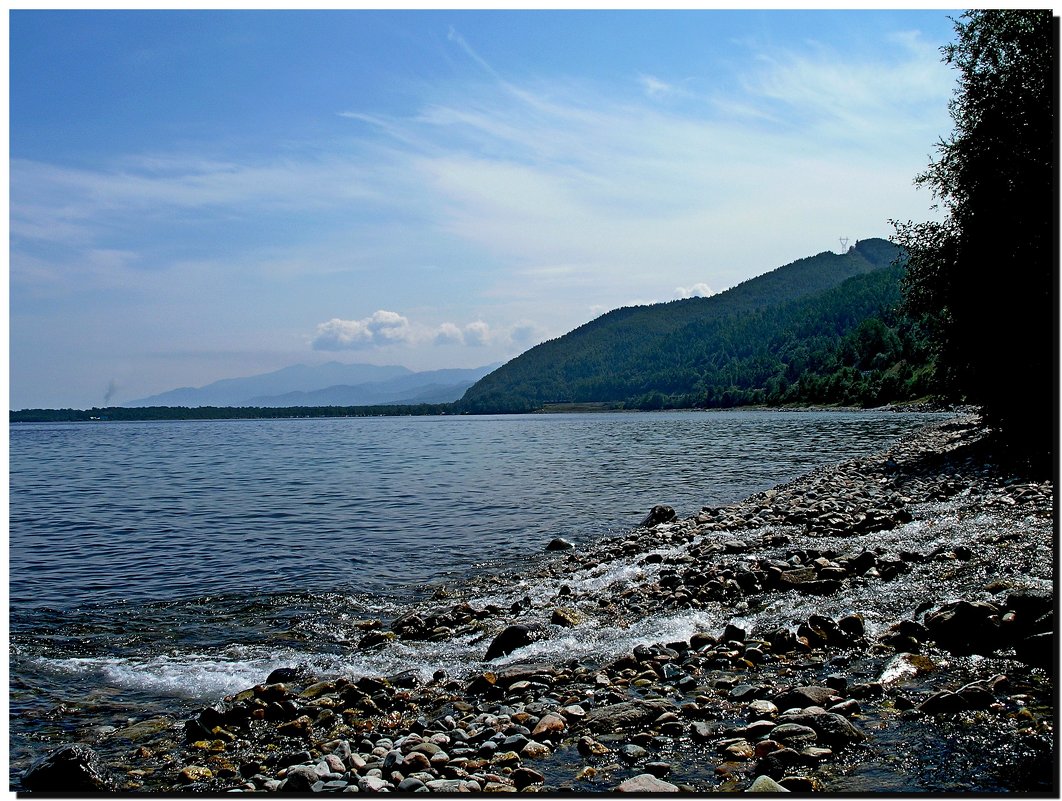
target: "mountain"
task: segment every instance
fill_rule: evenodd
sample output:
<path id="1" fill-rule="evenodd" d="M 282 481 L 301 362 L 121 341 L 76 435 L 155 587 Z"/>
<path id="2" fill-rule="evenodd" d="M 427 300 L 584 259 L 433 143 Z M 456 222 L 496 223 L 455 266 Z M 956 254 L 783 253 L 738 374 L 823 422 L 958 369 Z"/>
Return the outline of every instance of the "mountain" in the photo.
<path id="1" fill-rule="evenodd" d="M 467 391 L 457 407 L 466 412 L 532 411 L 552 403 L 607 403 L 642 408 L 669 406 L 721 406 L 769 402 L 876 402 L 926 390 L 929 356 L 918 326 L 898 315 L 901 250 L 883 239 L 870 239 L 858 242 L 844 254 L 826 252 L 785 265 L 717 295 L 614 310 L 561 337 L 540 344 L 485 377 Z"/>
<path id="2" fill-rule="evenodd" d="M 346 364 L 333 361 L 316 366 L 296 365 L 268 373 L 242 378 L 224 379 L 199 388 L 184 387 L 123 404 L 127 407 L 170 406 L 192 407 L 221 406 L 337 405 L 326 397 L 361 397 L 374 399 L 339 403 L 343 405 L 386 403 L 425 402 L 418 399 L 426 393 L 455 400 L 467 386 L 491 370 L 494 366 L 464 370 L 439 370 L 416 372 L 400 366 L 382 366 L 363 364 Z M 288 396 L 300 396 L 298 402 L 288 403 L 276 400 Z M 311 400 L 315 393 L 322 393 L 319 399 Z"/>
<path id="3" fill-rule="evenodd" d="M 458 400 L 469 387 L 499 365 L 493 364 L 488 366 L 468 369 L 445 369 L 412 373 L 384 381 L 367 382 L 353 385 L 343 384 L 310 391 L 297 391 L 276 395 L 251 397 L 245 405 L 267 407 L 317 406 L 357 406 L 432 403 L 448 403 Z"/>

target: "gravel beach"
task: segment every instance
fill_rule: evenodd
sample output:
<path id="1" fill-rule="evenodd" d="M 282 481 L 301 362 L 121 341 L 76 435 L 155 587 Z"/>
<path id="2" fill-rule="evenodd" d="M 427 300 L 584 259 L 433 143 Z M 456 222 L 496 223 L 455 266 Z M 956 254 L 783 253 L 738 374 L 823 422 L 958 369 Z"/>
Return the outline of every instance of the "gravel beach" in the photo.
<path id="1" fill-rule="evenodd" d="M 345 647 L 367 652 L 408 643 L 461 641 L 480 655 L 464 672 L 414 669 L 389 675 L 317 675 L 295 663 L 187 718 L 142 719 L 95 742 L 69 744 L 37 760 L 14 789 L 41 792 L 512 792 L 979 792 L 1057 793 L 1056 756 L 1055 487 L 1003 471 L 993 460 L 976 415 L 965 414 L 921 430 L 886 452 L 820 469 L 738 503 L 678 520 L 663 498 L 640 527 L 583 548 L 555 540 L 541 557 L 511 572 L 446 587 L 394 618 L 358 621 Z"/>

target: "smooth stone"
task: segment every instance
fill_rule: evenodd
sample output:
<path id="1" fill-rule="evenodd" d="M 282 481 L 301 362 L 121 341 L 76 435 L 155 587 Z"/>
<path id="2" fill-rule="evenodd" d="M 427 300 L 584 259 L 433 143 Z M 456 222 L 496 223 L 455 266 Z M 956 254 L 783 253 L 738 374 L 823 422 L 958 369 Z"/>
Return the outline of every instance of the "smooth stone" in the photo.
<path id="1" fill-rule="evenodd" d="M 619 749 L 619 753 L 622 758 L 630 762 L 636 761 L 645 757 L 649 754 L 648 750 L 636 744 L 631 743 L 623 746 Z"/>
<path id="2" fill-rule="evenodd" d="M 656 777 L 649 773 L 644 773 L 623 781 L 616 789 L 617 792 L 646 794 L 664 792 L 679 792 L 679 788 L 675 785 Z"/>
<path id="3" fill-rule="evenodd" d="M 535 726 L 531 733 L 532 738 L 537 739 L 544 735 L 548 735 L 563 732 L 567 727 L 567 721 L 560 715 L 553 713 L 546 713 Z"/>
<path id="4" fill-rule="evenodd" d="M 535 784 L 540 784 L 545 782 L 545 776 L 540 772 L 530 768 L 522 766 L 514 770 L 510 776 L 516 787 L 520 789 Z"/>
<path id="5" fill-rule="evenodd" d="M 757 777 L 746 791 L 750 793 L 786 793 L 791 792 L 769 776 L 765 775 L 761 775 Z"/>
<path id="6" fill-rule="evenodd" d="M 357 786 L 361 792 L 388 792 L 392 789 L 390 783 L 381 777 L 373 776 L 364 776 L 359 778 Z"/>

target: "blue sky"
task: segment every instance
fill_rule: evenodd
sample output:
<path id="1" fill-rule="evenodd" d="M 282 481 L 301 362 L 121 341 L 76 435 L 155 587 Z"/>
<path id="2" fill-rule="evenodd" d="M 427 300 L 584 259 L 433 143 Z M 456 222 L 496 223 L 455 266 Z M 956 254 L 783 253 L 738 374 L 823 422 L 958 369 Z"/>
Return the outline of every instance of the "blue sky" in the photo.
<path id="1" fill-rule="evenodd" d="M 888 220 L 933 218 L 931 194 L 911 184 L 951 125 L 946 112 L 955 76 L 939 59 L 958 11 L 206 11 L 14 11 L 10 15 L 10 408 L 114 405 L 173 388 L 329 360 L 405 365 L 415 370 L 482 365 L 506 359 L 616 307 L 716 292 L 799 257 L 841 248 L 838 240 L 890 235 Z"/>

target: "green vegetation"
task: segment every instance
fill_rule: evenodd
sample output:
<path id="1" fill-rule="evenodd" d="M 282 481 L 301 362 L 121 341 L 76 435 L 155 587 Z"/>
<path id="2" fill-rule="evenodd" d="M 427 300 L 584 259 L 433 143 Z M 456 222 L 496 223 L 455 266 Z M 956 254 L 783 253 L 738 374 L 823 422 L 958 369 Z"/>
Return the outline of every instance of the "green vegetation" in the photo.
<path id="1" fill-rule="evenodd" d="M 946 213 L 944 222 L 896 223 L 897 240 L 911 255 L 904 285 L 905 307 L 910 315 L 925 315 L 946 390 L 980 406 L 1015 458 L 1031 460 L 1046 471 L 1053 467 L 1057 435 L 1058 340 L 1057 247 L 1057 23 L 1050 10 L 978 10 L 965 13 L 956 23 L 957 41 L 943 49 L 944 60 L 959 71 L 959 81 L 950 108 L 955 131 L 937 146 L 939 156 L 915 182 L 930 188 Z"/>
<path id="2" fill-rule="evenodd" d="M 894 263 L 902 252 L 888 241 L 873 239 L 859 242 L 845 254 L 823 253 L 782 267 L 716 296 L 614 310 L 560 338 L 539 345 L 477 382 L 455 406 L 466 412 L 518 412 L 574 404 L 604 403 L 642 409 L 739 406 L 753 404 L 837 404 L 870 406 L 922 397 L 935 392 L 933 364 L 921 326 L 897 312 L 903 266 Z"/>

